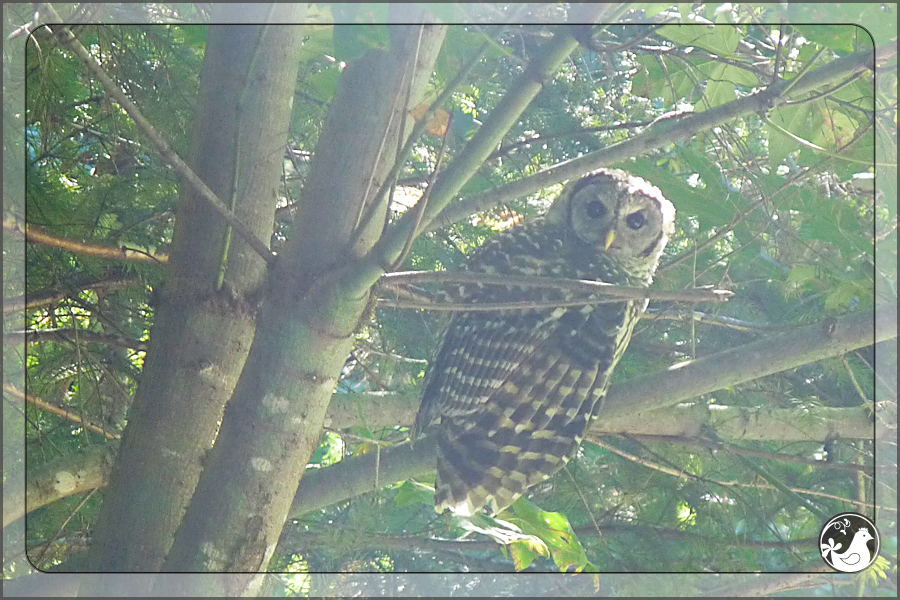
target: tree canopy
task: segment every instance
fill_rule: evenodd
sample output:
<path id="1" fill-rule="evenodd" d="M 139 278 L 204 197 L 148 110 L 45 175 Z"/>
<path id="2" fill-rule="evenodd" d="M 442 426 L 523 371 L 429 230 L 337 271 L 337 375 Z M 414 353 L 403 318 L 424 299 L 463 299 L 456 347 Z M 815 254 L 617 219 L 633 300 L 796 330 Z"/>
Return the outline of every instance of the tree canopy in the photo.
<path id="1" fill-rule="evenodd" d="M 427 594 L 461 585 L 460 594 L 711 594 L 706 580 L 603 580 L 596 573 L 822 573 L 818 534 L 830 516 L 853 511 L 875 518 L 882 535 L 882 558 L 855 579 L 786 576 L 770 589 L 735 588 L 734 595 L 845 585 L 876 595 L 896 573 L 896 463 L 888 441 L 896 435 L 896 19 L 888 5 L 759 4 L 310 5 L 39 5 L 4 5 L 4 114 L 4 545 L 25 544 L 27 561 L 7 550 L 3 578 L 24 580 L 34 571 L 247 572 L 223 583 L 177 578 L 152 580 L 154 593 Z M 569 466 L 495 518 L 462 519 L 433 512 L 435 443 L 408 439 L 427 367 L 452 309 L 437 299 L 473 250 L 497 233 L 542 214 L 566 181 L 603 166 L 620 168 L 656 184 L 677 209 L 677 226 L 650 291 L 650 307 L 617 369 L 603 410 Z M 502 579 L 496 573 L 582 572 L 572 579 Z M 354 579 L 355 573 L 441 573 L 428 579 Z M 119 593 L 123 582 L 88 583 L 81 593 Z M 15 473 L 25 467 L 25 503 Z"/>

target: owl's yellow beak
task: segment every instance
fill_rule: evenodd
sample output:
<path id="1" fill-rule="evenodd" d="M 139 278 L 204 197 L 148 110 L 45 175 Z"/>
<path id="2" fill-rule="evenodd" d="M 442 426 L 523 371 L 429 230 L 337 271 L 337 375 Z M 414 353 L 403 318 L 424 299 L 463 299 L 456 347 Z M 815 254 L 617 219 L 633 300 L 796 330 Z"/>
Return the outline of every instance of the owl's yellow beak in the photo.
<path id="1" fill-rule="evenodd" d="M 615 231 L 611 230 L 608 234 L 605 241 L 605 250 L 608 250 L 614 241 L 615 237 Z"/>

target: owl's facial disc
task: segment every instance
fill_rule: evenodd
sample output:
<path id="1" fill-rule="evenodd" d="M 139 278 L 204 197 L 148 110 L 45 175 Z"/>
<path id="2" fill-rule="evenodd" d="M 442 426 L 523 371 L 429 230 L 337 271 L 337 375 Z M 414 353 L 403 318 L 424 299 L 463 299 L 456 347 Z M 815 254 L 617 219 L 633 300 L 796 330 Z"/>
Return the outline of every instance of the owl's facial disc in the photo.
<path id="1" fill-rule="evenodd" d="M 579 251 L 605 252 L 625 260 L 653 263 L 658 257 L 674 230 L 674 206 L 664 199 L 658 189 L 642 179 L 614 169 L 600 169 L 568 185 L 547 214 L 547 222 L 568 226 L 566 230 L 578 243 Z M 593 250 L 588 250 L 583 246 L 590 246 Z"/>

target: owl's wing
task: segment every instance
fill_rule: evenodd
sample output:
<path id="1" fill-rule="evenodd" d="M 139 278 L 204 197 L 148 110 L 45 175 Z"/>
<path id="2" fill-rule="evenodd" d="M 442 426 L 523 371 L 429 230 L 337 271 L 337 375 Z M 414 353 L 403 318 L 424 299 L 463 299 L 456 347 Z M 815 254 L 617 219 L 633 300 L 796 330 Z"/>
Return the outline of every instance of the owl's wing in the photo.
<path id="1" fill-rule="evenodd" d="M 552 334 L 555 322 L 566 310 L 553 308 L 532 310 L 461 312 L 452 318 L 437 354 L 431 363 L 423 389 L 422 400 L 412 433 L 413 440 L 439 417 L 459 417 L 480 411 L 484 403 L 514 369 Z M 505 273 L 544 275 L 549 273 L 554 263 L 563 263 L 558 242 L 546 239 L 546 230 L 540 235 L 526 227 L 502 233 L 477 250 L 464 269 L 469 272 L 492 274 Z M 445 289 L 443 295 L 447 301 L 477 304 L 497 302 L 519 302 L 533 300 L 563 300 L 567 295 L 561 290 L 546 290 L 537 294 L 535 288 L 526 287 L 469 283 Z M 540 225 L 539 218 L 531 226 Z"/>
<path id="2" fill-rule="evenodd" d="M 606 390 L 611 372 L 629 338 L 640 307 L 634 302 L 605 304 L 601 310 L 568 309 L 541 328 L 542 336 L 528 338 L 527 351 L 517 356 L 517 361 L 500 372 L 490 374 L 490 387 L 480 392 L 478 406 L 469 412 L 442 411 L 444 422 L 439 432 L 439 456 L 435 509 L 453 508 L 456 513 L 471 514 L 487 503 L 495 513 L 513 503 L 527 488 L 548 478 L 562 467 L 575 451 Z"/>
<path id="3" fill-rule="evenodd" d="M 486 402 L 506 380 L 510 374 L 535 352 L 552 333 L 555 316 L 552 310 L 537 311 L 471 312 L 454 316 L 443 337 L 440 348 L 432 363 L 441 367 L 429 370 L 423 389 L 422 400 L 413 431 L 413 439 L 440 417 L 458 418 L 480 412 Z"/>

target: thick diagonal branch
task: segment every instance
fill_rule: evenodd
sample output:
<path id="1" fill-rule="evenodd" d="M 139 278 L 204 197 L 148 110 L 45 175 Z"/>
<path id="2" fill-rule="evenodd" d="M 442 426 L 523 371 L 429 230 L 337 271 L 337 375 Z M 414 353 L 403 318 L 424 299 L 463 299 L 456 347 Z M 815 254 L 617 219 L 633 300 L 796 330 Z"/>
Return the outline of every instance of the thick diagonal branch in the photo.
<path id="1" fill-rule="evenodd" d="M 428 225 L 481 167 L 506 134 L 564 60 L 577 48 L 578 42 L 567 28 L 561 28 L 554 37 L 543 47 L 542 52 L 531 61 L 525 71 L 510 88 L 486 121 L 448 168 L 441 173 L 428 197 L 428 204 L 422 215 L 415 210 L 408 211 L 379 241 L 366 256 L 343 280 L 348 293 L 362 293 L 370 288 L 398 257 L 408 240 L 422 232 Z M 600 18 L 608 8 L 603 5 L 585 5 L 584 14 L 578 17 L 583 22 L 593 22 Z"/>
<path id="2" fill-rule="evenodd" d="M 703 358 L 673 366 L 665 372 L 639 377 L 611 387 L 600 415 L 592 428 L 602 428 L 601 424 L 606 418 L 628 416 L 633 419 L 648 419 L 642 413 L 688 400 L 703 394 L 827 358 L 838 356 L 858 348 L 896 338 L 896 303 L 879 307 L 877 314 L 878 327 L 871 311 L 859 312 L 837 319 L 830 319 Z M 334 466 L 308 474 L 298 492 L 291 510 L 292 517 L 371 491 L 392 483 L 435 471 L 436 443 L 432 437 L 426 437 L 415 442 L 382 450 L 379 455 L 373 453 L 345 460 Z"/>
<path id="3" fill-rule="evenodd" d="M 675 142 L 692 138 L 700 132 L 743 116 L 766 111 L 782 102 L 799 98 L 810 91 L 872 69 L 881 56 L 897 50 L 886 45 L 875 52 L 862 52 L 842 57 L 823 67 L 813 70 L 795 81 L 780 81 L 757 93 L 704 111 L 656 121 L 639 134 L 618 143 L 542 170 L 533 175 L 493 189 L 488 190 L 447 206 L 426 226 L 426 230 L 434 230 L 458 221 L 470 215 L 530 194 L 540 189 L 578 177 L 589 171 L 637 156 Z"/>

